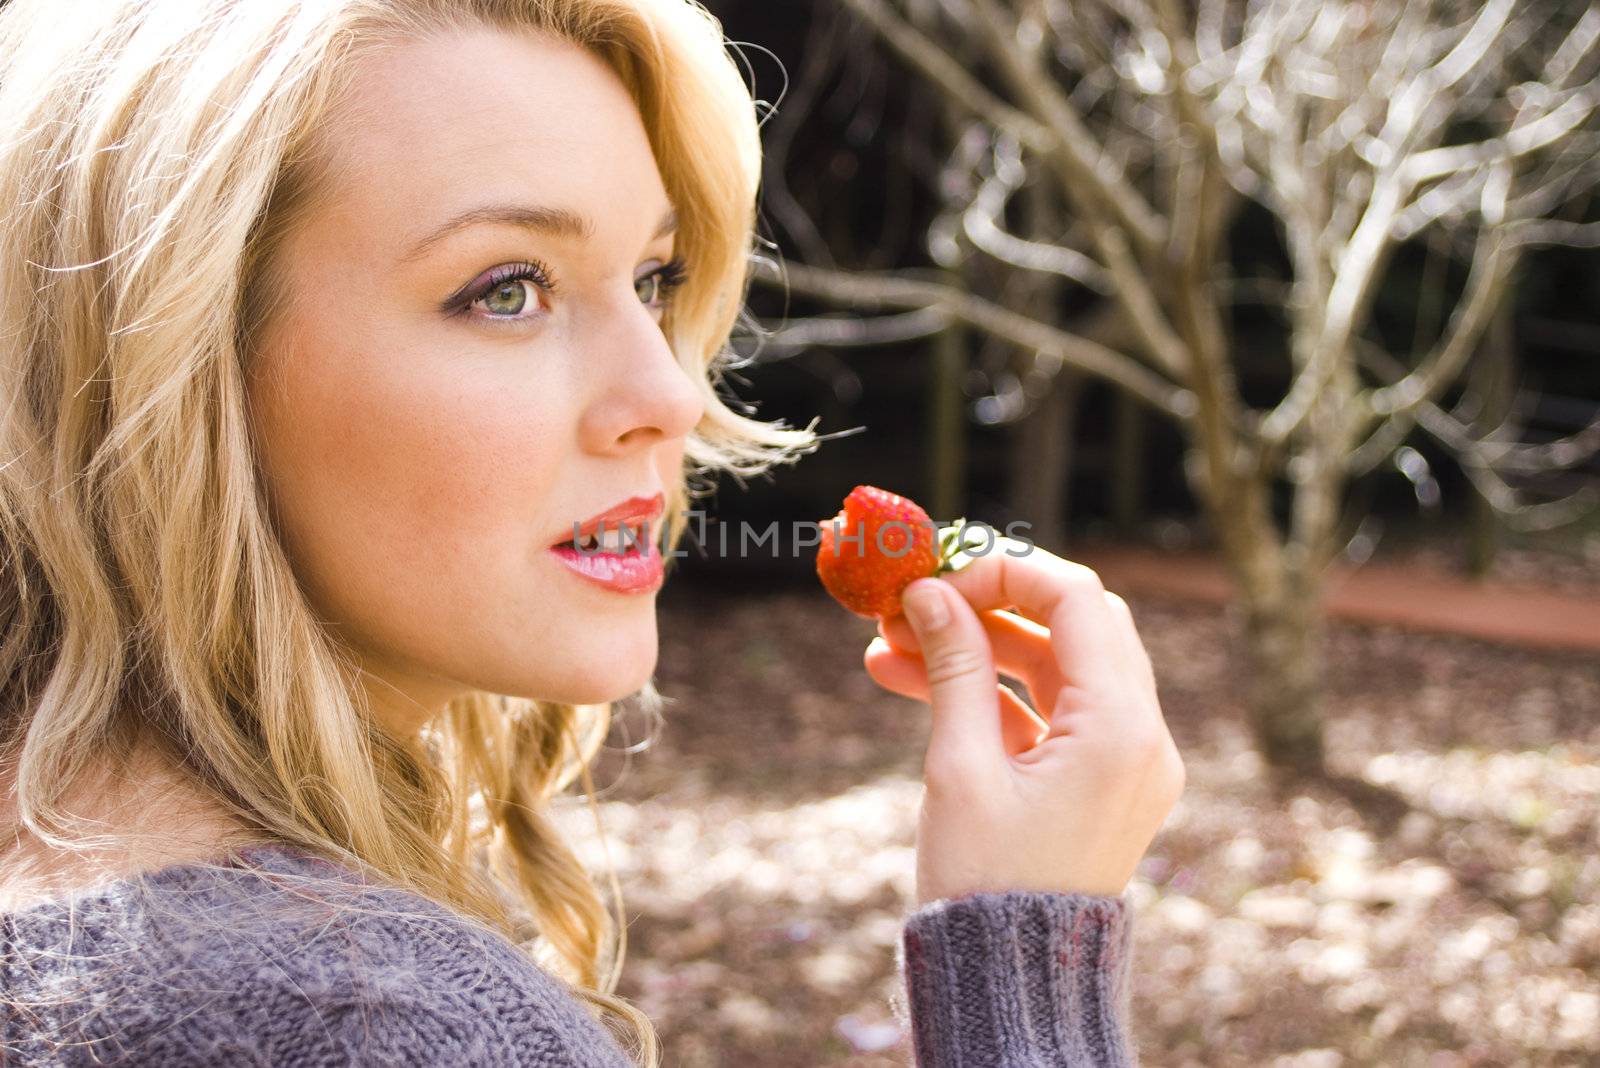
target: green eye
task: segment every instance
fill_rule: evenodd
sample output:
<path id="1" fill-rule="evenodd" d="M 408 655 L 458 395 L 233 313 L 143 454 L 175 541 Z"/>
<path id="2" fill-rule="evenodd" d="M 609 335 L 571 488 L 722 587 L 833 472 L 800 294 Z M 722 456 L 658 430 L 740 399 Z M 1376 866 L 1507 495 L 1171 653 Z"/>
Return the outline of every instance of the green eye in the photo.
<path id="1" fill-rule="evenodd" d="M 528 304 L 527 281 L 522 279 L 514 279 L 496 286 L 482 298 L 485 308 L 496 315 L 514 316 L 520 313 Z"/>
<path id="2" fill-rule="evenodd" d="M 481 322 L 492 322 L 503 325 L 528 323 L 543 316 L 549 310 L 542 304 L 543 294 L 556 292 L 556 284 L 548 269 L 541 262 L 504 263 L 485 273 L 441 304 L 441 311 L 451 315 L 460 315 Z"/>
<path id="3" fill-rule="evenodd" d="M 635 280 L 636 292 L 645 304 L 664 307 L 670 303 L 674 291 L 686 280 L 686 267 L 682 257 L 674 257 L 653 272 Z"/>

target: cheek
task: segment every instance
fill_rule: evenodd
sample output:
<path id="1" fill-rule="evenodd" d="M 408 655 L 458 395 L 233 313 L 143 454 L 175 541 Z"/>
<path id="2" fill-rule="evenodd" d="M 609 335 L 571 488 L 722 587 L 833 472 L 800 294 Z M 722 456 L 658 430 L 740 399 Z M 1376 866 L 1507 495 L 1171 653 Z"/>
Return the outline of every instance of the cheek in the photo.
<path id="1" fill-rule="evenodd" d="M 263 453 L 291 559 L 325 611 L 354 627 L 391 630 L 381 638 L 390 645 L 425 619 L 438 626 L 460 625 L 485 608 L 485 598 L 510 594 L 517 570 L 529 574 L 556 481 L 575 433 L 553 400 L 565 391 L 516 371 L 531 365 L 528 357 L 506 351 L 509 362 L 418 352 L 399 343 L 356 350 L 334 344 L 302 347 L 281 366 L 285 384 L 263 413 Z"/>

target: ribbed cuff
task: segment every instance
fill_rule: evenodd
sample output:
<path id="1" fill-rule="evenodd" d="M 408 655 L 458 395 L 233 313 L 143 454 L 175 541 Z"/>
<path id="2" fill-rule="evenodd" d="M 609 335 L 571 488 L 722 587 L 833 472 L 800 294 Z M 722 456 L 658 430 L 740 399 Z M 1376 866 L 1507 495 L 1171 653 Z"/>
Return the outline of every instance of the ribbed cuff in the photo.
<path id="1" fill-rule="evenodd" d="M 1130 999 L 1131 914 L 1122 897 L 1021 891 L 976 894 L 927 904 L 908 916 L 898 952 L 908 1002 L 897 1007 L 911 1032 L 918 1068 L 1137 1068 L 1136 1050 L 1126 1030 Z"/>

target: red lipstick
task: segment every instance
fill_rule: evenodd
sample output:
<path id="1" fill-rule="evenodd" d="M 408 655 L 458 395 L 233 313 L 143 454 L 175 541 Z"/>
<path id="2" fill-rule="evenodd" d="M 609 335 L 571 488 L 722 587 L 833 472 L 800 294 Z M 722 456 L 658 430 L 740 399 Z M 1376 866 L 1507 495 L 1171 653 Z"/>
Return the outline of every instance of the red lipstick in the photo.
<path id="1" fill-rule="evenodd" d="M 572 527 L 574 536 L 548 550 L 577 575 L 597 585 L 621 593 L 645 593 L 657 588 L 664 578 L 663 561 L 649 526 L 664 510 L 664 495 L 659 493 L 652 497 L 633 497 Z M 587 535 L 622 531 L 620 552 L 602 548 L 580 549 L 575 543 Z"/>

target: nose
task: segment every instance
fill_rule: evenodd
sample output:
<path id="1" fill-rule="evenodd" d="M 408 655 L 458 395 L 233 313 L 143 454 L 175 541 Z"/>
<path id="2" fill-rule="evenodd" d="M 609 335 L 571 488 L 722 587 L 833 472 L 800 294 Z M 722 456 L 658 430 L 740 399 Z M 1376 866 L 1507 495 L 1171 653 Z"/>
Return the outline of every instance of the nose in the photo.
<path id="1" fill-rule="evenodd" d="M 581 446 L 595 454 L 617 454 L 684 437 L 701 421 L 706 403 L 697 374 L 686 369 L 674 353 L 656 319 L 638 303 L 620 315 L 608 337 L 596 338 L 595 363 L 600 383 L 584 412 L 579 429 Z"/>

